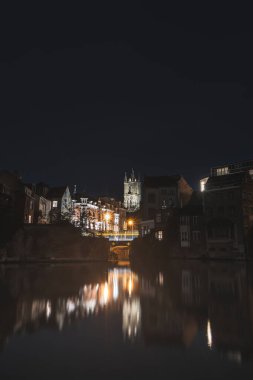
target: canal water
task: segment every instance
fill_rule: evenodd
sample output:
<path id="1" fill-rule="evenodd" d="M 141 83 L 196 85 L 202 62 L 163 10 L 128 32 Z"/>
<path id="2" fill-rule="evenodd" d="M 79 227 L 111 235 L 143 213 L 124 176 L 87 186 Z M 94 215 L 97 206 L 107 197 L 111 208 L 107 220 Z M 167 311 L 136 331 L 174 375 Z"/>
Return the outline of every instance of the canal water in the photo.
<path id="1" fill-rule="evenodd" d="M 119 265 L 94 264 L 10 266 L 0 266 L 0 379 L 93 379 L 97 378 L 138 379 L 142 378 L 159 379 L 253 379 L 253 267 L 240 263 L 206 263 L 195 261 L 172 261 L 161 264 L 131 267 L 126 261 Z"/>

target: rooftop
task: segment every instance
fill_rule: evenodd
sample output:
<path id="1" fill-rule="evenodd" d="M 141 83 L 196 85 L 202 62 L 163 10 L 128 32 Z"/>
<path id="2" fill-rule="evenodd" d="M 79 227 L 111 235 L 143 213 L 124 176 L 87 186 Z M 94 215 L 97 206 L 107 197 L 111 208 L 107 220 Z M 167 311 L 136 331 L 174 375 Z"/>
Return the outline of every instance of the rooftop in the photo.
<path id="1" fill-rule="evenodd" d="M 224 164 L 213 167 L 212 166 L 212 170 L 222 168 L 228 167 L 230 169 L 239 169 L 248 168 L 252 167 L 253 169 L 253 160 L 243 160 L 243 161 L 231 163 Z"/>
<path id="2" fill-rule="evenodd" d="M 248 173 L 249 172 L 237 172 L 239 173 L 228 174 L 226 175 L 209 177 L 209 178 L 206 184 L 206 190 L 210 190 L 214 188 L 219 188 L 233 186 L 238 186 L 248 181 L 251 181 L 251 179 Z"/>
<path id="3" fill-rule="evenodd" d="M 201 215 L 203 214 L 202 199 L 202 193 L 198 191 L 194 191 L 188 204 L 183 207 L 183 208 L 179 210 L 179 215 Z"/>
<path id="4" fill-rule="evenodd" d="M 171 176 L 153 176 L 155 177 L 148 176 L 144 178 L 144 186 L 147 187 L 154 187 L 152 188 L 158 187 L 162 187 L 175 186 L 180 179 L 182 177 L 179 175 L 173 175 Z"/>
<path id="5" fill-rule="evenodd" d="M 67 186 L 60 186 L 62 187 L 57 187 L 51 188 L 47 194 L 47 196 L 46 197 L 50 199 L 55 198 L 61 198 L 65 192 L 67 188 Z"/>

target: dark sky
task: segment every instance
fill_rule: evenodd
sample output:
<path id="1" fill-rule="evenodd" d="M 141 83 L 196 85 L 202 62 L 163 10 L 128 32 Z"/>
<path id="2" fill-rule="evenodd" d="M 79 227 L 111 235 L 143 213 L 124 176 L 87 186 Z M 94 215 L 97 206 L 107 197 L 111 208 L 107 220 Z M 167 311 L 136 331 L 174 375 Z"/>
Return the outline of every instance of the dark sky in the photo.
<path id="1" fill-rule="evenodd" d="M 52 8 L 48 8 L 42 3 L 36 8 L 7 9 L 2 13 L 0 63 L 1 125 L 0 168 L 18 169 L 25 180 L 34 182 L 42 180 L 51 184 L 77 184 L 79 190 L 84 189 L 89 193 L 121 195 L 124 173 L 134 167 L 139 174 L 182 174 L 195 188 L 199 178 L 208 174 L 210 167 L 223 163 L 252 158 L 253 118 L 253 56 L 252 52 L 253 28 L 250 10 L 234 8 L 207 8 L 177 7 L 162 8 L 136 2 L 132 8 L 127 2 L 118 7 L 110 6 L 105 2 L 95 4 L 93 8 Z"/>

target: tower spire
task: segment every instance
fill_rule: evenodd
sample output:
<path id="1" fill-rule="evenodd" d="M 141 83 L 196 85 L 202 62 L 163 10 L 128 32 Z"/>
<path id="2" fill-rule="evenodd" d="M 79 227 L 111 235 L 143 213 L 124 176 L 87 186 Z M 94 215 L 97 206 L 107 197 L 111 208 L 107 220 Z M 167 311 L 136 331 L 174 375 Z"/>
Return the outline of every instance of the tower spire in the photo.
<path id="1" fill-rule="evenodd" d="M 132 167 L 132 175 L 131 176 L 133 182 L 135 178 L 134 170 Z"/>
<path id="2" fill-rule="evenodd" d="M 125 172 L 125 174 L 124 181 L 127 182 L 127 172 Z"/>

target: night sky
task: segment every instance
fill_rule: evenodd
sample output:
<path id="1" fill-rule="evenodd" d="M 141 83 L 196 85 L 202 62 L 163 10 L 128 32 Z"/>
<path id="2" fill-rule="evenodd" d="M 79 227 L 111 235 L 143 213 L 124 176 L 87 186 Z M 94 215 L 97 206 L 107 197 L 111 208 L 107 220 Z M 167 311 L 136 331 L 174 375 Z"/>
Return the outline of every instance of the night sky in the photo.
<path id="1" fill-rule="evenodd" d="M 120 7 L 111 6 L 95 3 L 94 8 L 47 8 L 43 2 L 38 8 L 7 9 L 2 14 L 0 64 L 1 81 L 0 90 L 1 97 L 0 168 L 19 170 L 26 182 L 43 181 L 53 185 L 77 184 L 79 190 L 84 190 L 90 194 L 104 194 L 122 196 L 124 172 L 134 168 L 140 175 L 181 174 L 197 189 L 198 179 L 208 174 L 210 167 L 223 163 L 252 158 L 253 116 L 253 56 L 252 51 L 253 31 L 252 14 L 248 9 L 218 8 L 194 9 L 190 3 L 186 9 L 182 4 L 179 8 L 154 8 L 137 3 L 132 7 L 127 3 L 120 2 Z"/>

